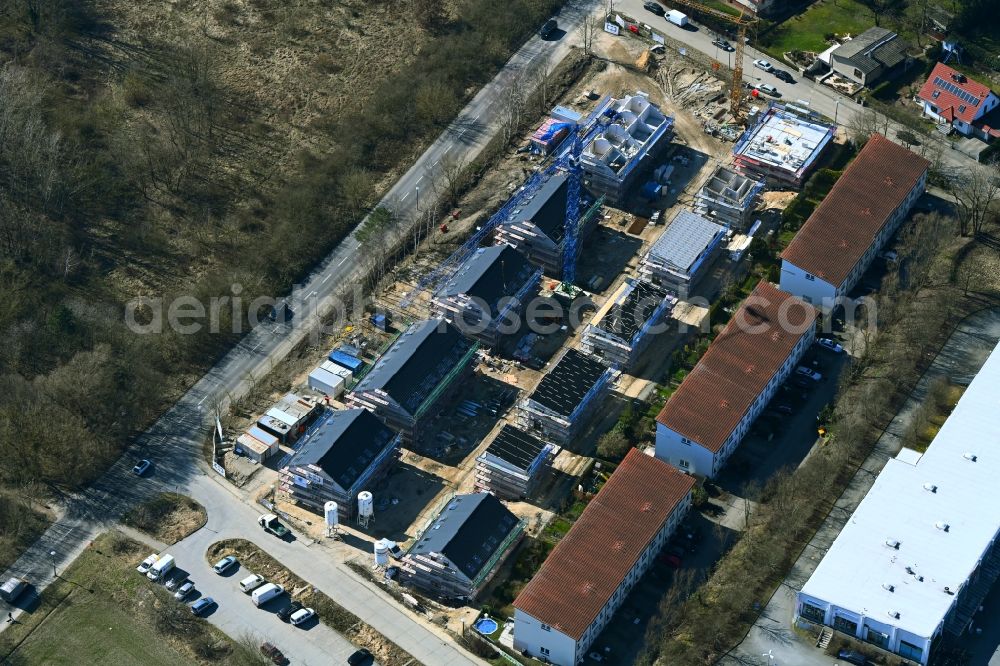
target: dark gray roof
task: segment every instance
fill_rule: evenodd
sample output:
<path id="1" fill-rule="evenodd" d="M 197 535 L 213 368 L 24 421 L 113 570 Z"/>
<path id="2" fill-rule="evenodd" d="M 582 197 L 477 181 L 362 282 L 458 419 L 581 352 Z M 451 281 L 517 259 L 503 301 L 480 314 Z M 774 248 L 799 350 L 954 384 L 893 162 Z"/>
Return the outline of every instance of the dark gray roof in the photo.
<path id="1" fill-rule="evenodd" d="M 703 254 L 716 236 L 725 232 L 724 227 L 702 216 L 687 210 L 681 210 L 651 246 L 649 253 L 652 257 L 662 262 L 671 264 L 679 270 L 686 272 Z"/>
<path id="2" fill-rule="evenodd" d="M 598 381 L 608 368 L 591 356 L 576 349 L 570 348 L 551 370 L 546 374 L 530 397 L 534 402 L 563 416 L 571 416 L 587 393 Z"/>
<path id="3" fill-rule="evenodd" d="M 888 70 L 904 61 L 909 45 L 895 33 L 887 29 L 879 27 L 873 27 L 858 35 L 835 50 L 832 55 L 848 63 L 867 74 L 877 70 L 880 66 Z"/>
<path id="4" fill-rule="evenodd" d="M 636 280 L 631 282 L 632 287 L 622 302 L 615 305 L 605 314 L 597 325 L 601 329 L 613 334 L 626 342 L 630 342 L 667 296 L 666 290 L 645 281 Z"/>
<path id="5" fill-rule="evenodd" d="M 435 296 L 444 297 L 464 294 L 472 298 L 480 299 L 490 307 L 492 315 L 497 313 L 497 305 L 503 297 L 515 295 L 537 270 L 522 254 L 509 245 L 502 244 L 476 250 L 472 257 L 463 264 L 456 273 L 438 292 Z"/>
<path id="6" fill-rule="evenodd" d="M 289 467 L 312 465 L 319 467 L 345 491 L 350 491 L 355 482 L 361 477 L 375 459 L 387 449 L 392 447 L 397 435 L 366 409 L 332 410 L 327 409 L 303 440 L 298 450 L 288 464 Z"/>
<path id="7" fill-rule="evenodd" d="M 512 513 L 494 496 L 488 492 L 454 496 L 408 553 L 413 554 L 441 553 L 458 569 L 470 579 L 475 579 L 502 543 L 518 525 L 519 519 Z"/>
<path id="8" fill-rule="evenodd" d="M 546 445 L 543 441 L 520 429 L 506 423 L 502 428 L 485 452 L 511 464 L 518 469 L 527 470 L 543 451 Z"/>
<path id="9" fill-rule="evenodd" d="M 563 238 L 567 197 L 567 175 L 561 172 L 550 176 L 532 196 L 529 200 L 523 201 L 521 206 L 513 212 L 505 224 L 516 224 L 521 222 L 530 221 L 555 242 L 559 242 Z"/>
<path id="10" fill-rule="evenodd" d="M 353 390 L 357 393 L 374 390 L 382 390 L 410 412 L 414 412 L 443 378 L 453 369 L 473 344 L 456 329 L 441 319 L 434 319 L 412 324 L 380 358 L 369 372 Z"/>

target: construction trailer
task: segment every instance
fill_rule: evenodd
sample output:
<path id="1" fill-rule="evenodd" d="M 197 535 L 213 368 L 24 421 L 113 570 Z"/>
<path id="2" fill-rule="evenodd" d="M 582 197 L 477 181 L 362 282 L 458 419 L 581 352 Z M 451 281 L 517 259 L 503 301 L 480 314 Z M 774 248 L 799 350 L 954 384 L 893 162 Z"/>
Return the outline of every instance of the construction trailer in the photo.
<path id="1" fill-rule="evenodd" d="M 464 337 L 459 330 L 442 319 L 432 319 L 413 324 L 404 331 L 355 386 L 346 399 L 349 406 L 369 409 L 388 426 L 402 435 L 404 442 L 419 450 L 421 446 L 420 436 L 426 426 L 456 388 L 461 388 L 464 379 L 471 375 L 479 344 Z"/>
<path id="2" fill-rule="evenodd" d="M 305 432 L 307 426 L 320 407 L 319 402 L 310 397 L 288 393 L 263 415 L 257 420 L 257 426 L 278 438 L 281 443 L 292 443 Z"/>
<path id="3" fill-rule="evenodd" d="M 696 285 L 705 274 L 720 252 L 727 233 L 726 228 L 702 216 L 687 210 L 680 210 L 640 260 L 639 273 L 643 280 L 660 287 L 682 299 L 687 299 Z"/>
<path id="4" fill-rule="evenodd" d="M 281 488 L 298 504 L 322 513 L 328 501 L 336 501 L 340 520 L 344 522 L 353 518 L 357 509 L 357 497 L 360 492 L 373 486 L 386 476 L 399 456 L 400 436 L 382 423 L 370 412 L 364 409 L 333 410 L 324 409 L 316 424 L 302 440 L 298 450 L 281 472 Z"/>
<path id="5" fill-rule="evenodd" d="M 455 601 L 468 601 L 474 599 L 500 567 L 504 559 L 515 547 L 523 536 L 525 524 L 494 496 L 486 492 L 453 496 L 416 537 L 412 545 L 400 561 L 400 582 L 417 588 L 429 595 L 442 600 Z"/>
<path id="6" fill-rule="evenodd" d="M 581 431 L 604 397 L 618 371 L 606 365 L 595 357 L 571 347 L 546 374 L 533 392 L 519 403 L 517 411 L 517 426 L 541 438 L 563 446 L 570 444 Z"/>
<path id="7" fill-rule="evenodd" d="M 467 336 L 489 347 L 495 347 L 503 334 L 519 333 L 519 330 L 505 330 L 504 323 L 516 318 L 523 310 L 532 293 L 537 291 L 543 272 L 510 245 L 503 244 L 478 249 L 433 296 L 432 309 L 434 316 L 445 319 Z"/>
<path id="8" fill-rule="evenodd" d="M 564 263 L 565 225 L 570 176 L 564 171 L 558 170 L 544 176 L 541 185 L 521 201 L 497 226 L 495 240 L 496 244 L 509 244 L 524 254 L 529 261 L 542 269 L 546 275 L 557 278 L 562 276 Z M 575 252 L 578 258 L 583 242 L 595 228 L 598 221 L 597 214 L 603 202 L 599 200 L 590 204 L 581 216 L 578 225 Z"/>
<path id="9" fill-rule="evenodd" d="M 719 165 L 696 194 L 695 201 L 695 211 L 702 215 L 736 231 L 745 231 L 751 226 L 754 214 L 764 187 L 764 182 L 747 177 L 723 165 Z"/>
<path id="10" fill-rule="evenodd" d="M 351 371 L 332 361 L 327 360 L 310 373 L 307 381 L 309 388 L 331 398 L 337 399 L 344 393 L 349 382 L 354 378 Z"/>
<path id="11" fill-rule="evenodd" d="M 610 366 L 625 370 L 632 368 L 644 349 L 649 345 L 656 333 L 664 332 L 665 321 L 677 300 L 664 289 L 654 284 L 636 279 L 626 279 L 602 307 L 597 311 L 589 324 L 585 327 L 581 341 L 581 349 Z"/>
<path id="12" fill-rule="evenodd" d="M 504 424 L 484 453 L 477 458 L 476 475 L 476 490 L 490 492 L 502 499 L 517 501 L 531 497 L 550 465 L 559 448 L 542 440 L 525 431 L 508 424 Z"/>
<path id="13" fill-rule="evenodd" d="M 648 94 L 641 91 L 618 99 L 606 97 L 599 102 L 597 110 L 602 117 L 613 119 L 601 131 L 594 134 L 582 149 L 581 164 L 584 174 L 584 187 L 596 197 L 603 197 L 609 204 L 620 205 L 628 191 L 643 171 L 670 142 L 672 136 L 673 118 L 663 114 L 659 108 L 649 100 Z"/>
<path id="14" fill-rule="evenodd" d="M 778 187 L 800 188 L 808 176 L 818 163 L 820 157 L 834 137 L 836 126 L 820 122 L 812 113 L 795 111 L 790 107 L 772 102 L 766 111 L 757 115 L 756 121 L 750 125 L 733 147 L 734 165 L 740 173 Z"/>
<path id="15" fill-rule="evenodd" d="M 255 425 L 249 428 L 237 438 L 236 443 L 239 452 L 258 463 L 264 463 L 269 457 L 278 452 L 279 444 L 277 437 Z"/>

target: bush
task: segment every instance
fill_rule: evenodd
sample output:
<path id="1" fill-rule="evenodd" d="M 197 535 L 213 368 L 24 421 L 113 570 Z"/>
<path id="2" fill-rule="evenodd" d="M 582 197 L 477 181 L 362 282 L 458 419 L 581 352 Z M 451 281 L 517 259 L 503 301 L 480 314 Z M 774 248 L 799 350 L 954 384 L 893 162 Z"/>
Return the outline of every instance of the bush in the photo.
<path id="1" fill-rule="evenodd" d="M 617 430 L 611 430 L 600 437 L 597 447 L 597 452 L 600 457 L 615 461 L 620 461 L 628 452 L 632 447 L 631 443 L 624 433 Z"/>

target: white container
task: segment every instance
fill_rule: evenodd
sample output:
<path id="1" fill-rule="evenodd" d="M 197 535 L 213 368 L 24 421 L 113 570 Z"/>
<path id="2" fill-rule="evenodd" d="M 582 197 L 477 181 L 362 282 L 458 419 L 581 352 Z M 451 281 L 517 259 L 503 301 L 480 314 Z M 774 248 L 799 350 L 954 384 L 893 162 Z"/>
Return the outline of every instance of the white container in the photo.
<path id="1" fill-rule="evenodd" d="M 254 590 L 250 595 L 255 606 L 259 607 L 271 600 L 284 593 L 284 587 L 273 583 L 268 583 Z"/>
<path id="2" fill-rule="evenodd" d="M 358 512 L 360 517 L 365 518 L 370 518 L 374 513 L 374 505 L 372 492 L 367 491 L 363 491 L 358 494 Z"/>
<path id="3" fill-rule="evenodd" d="M 339 522 L 338 504 L 333 501 L 329 501 L 324 504 L 324 511 L 325 523 L 328 528 L 332 528 L 337 526 Z"/>

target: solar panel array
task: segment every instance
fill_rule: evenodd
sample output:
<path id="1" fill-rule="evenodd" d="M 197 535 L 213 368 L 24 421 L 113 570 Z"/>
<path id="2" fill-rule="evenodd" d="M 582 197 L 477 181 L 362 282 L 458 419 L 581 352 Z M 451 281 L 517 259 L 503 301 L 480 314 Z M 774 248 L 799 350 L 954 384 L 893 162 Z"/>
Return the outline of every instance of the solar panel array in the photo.
<path id="1" fill-rule="evenodd" d="M 974 106 L 978 106 L 981 100 L 952 83 L 945 80 L 940 77 L 935 77 L 934 85 L 943 89 L 951 93 Z"/>

